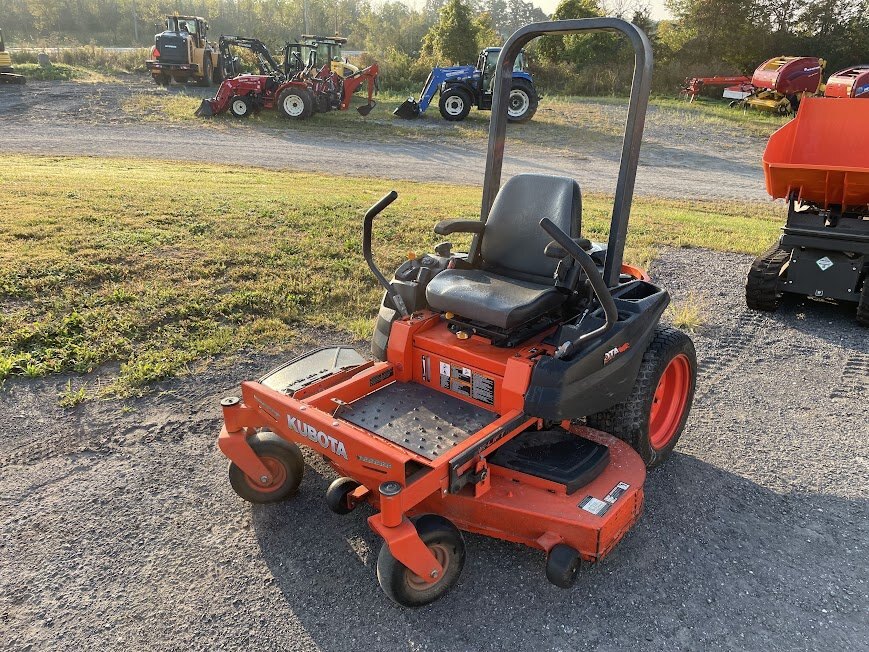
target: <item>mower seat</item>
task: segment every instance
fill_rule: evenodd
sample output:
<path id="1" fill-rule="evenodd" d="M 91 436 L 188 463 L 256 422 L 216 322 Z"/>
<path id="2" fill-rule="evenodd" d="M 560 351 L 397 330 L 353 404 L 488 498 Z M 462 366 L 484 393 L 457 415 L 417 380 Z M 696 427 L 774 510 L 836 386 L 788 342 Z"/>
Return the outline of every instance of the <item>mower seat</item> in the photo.
<path id="1" fill-rule="evenodd" d="M 561 306 L 567 298 L 568 294 L 554 284 L 558 260 L 545 256 L 544 249 L 551 239 L 538 223 L 546 216 L 573 238 L 579 237 L 581 222 L 581 194 L 578 184 L 573 179 L 544 175 L 522 174 L 512 178 L 500 189 L 480 236 L 480 261 L 477 267 L 469 269 L 448 269 L 436 275 L 426 287 L 426 298 L 430 307 L 441 312 L 451 312 L 466 319 L 507 330 L 515 328 Z"/>

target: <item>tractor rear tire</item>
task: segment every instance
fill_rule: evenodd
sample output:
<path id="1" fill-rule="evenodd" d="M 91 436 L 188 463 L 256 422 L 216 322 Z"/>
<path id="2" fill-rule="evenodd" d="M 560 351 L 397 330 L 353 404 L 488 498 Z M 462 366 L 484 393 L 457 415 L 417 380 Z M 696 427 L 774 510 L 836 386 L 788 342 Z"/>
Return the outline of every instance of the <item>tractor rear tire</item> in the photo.
<path id="1" fill-rule="evenodd" d="M 301 483 L 304 472 L 304 460 L 300 449 L 293 443 L 285 440 L 271 432 L 263 431 L 251 437 L 248 442 L 252 449 L 270 471 L 273 481 L 267 485 L 260 483 L 257 479 L 249 477 L 235 463 L 231 463 L 229 471 L 230 483 L 235 492 L 246 501 L 259 504 L 283 501 L 295 492 Z"/>
<path id="2" fill-rule="evenodd" d="M 397 604 L 408 607 L 415 607 L 430 603 L 447 593 L 457 582 L 463 568 L 465 559 L 465 544 L 461 533 L 452 522 L 438 515 L 427 514 L 417 518 L 414 524 L 421 539 L 436 557 L 443 568 L 443 572 L 436 582 L 429 584 L 411 571 L 394 557 L 385 541 L 380 551 L 377 561 L 377 576 L 379 584 L 386 595 Z"/>
<path id="3" fill-rule="evenodd" d="M 607 432 L 628 443 L 640 456 L 648 468 L 655 467 L 667 459 L 678 442 L 688 417 L 695 390 L 697 365 L 695 348 L 689 336 L 680 330 L 668 326 L 658 325 L 654 335 L 643 356 L 638 375 L 630 395 L 626 400 L 607 410 L 587 417 L 586 422 L 589 427 Z"/>
<path id="4" fill-rule="evenodd" d="M 253 104 L 249 97 L 245 96 L 235 96 L 230 99 L 229 106 L 229 111 L 235 118 L 244 119 L 249 117 L 253 111 Z"/>
<path id="5" fill-rule="evenodd" d="M 206 52 L 203 55 L 203 64 L 202 77 L 198 82 L 199 87 L 211 87 L 213 74 L 213 65 L 211 59 L 210 53 Z"/>
<path id="6" fill-rule="evenodd" d="M 310 93 L 306 90 L 294 87 L 290 87 L 280 93 L 277 104 L 279 110 L 284 117 L 291 119 L 306 119 L 312 114 L 313 104 L 313 99 Z"/>
<path id="7" fill-rule="evenodd" d="M 862 290 L 861 290 L 856 313 L 856 320 L 859 325 L 865 327 L 869 327 L 869 274 L 868 272 L 863 281 Z"/>
<path id="8" fill-rule="evenodd" d="M 749 271 L 746 283 L 746 303 L 749 309 L 773 312 L 778 308 L 782 294 L 779 288 L 780 277 L 785 266 L 789 261 L 791 252 L 781 248 L 777 243 L 754 260 Z"/>
<path id="9" fill-rule="evenodd" d="M 538 107 L 539 98 L 533 85 L 525 79 L 517 79 L 513 83 L 510 93 L 508 103 L 508 121 L 512 123 L 523 123 L 529 121 L 534 115 Z"/>
<path id="10" fill-rule="evenodd" d="M 448 121 L 463 121 L 469 113 L 473 101 L 468 91 L 458 86 L 454 86 L 447 89 L 440 94 L 439 103 L 439 110 L 442 117 Z"/>

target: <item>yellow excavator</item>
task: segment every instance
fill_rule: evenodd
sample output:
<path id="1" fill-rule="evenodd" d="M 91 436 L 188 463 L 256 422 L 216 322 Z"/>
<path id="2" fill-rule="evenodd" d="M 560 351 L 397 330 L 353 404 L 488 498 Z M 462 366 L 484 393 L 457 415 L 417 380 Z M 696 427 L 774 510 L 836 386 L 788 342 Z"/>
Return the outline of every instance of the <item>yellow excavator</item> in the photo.
<path id="1" fill-rule="evenodd" d="M 20 84 L 24 84 L 26 80 L 24 76 L 19 74 L 15 74 L 12 65 L 11 55 L 5 49 L 5 44 L 3 38 L 2 29 L 0 29 L 0 83 Z"/>

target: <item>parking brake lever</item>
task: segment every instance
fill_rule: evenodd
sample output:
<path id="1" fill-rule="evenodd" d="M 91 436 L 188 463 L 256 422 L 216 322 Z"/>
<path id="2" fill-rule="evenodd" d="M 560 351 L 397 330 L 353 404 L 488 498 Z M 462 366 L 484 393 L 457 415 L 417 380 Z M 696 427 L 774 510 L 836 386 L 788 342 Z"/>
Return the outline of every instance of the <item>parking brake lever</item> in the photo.
<path id="1" fill-rule="evenodd" d="M 606 320 L 602 326 L 571 341 L 566 342 L 559 346 L 554 355 L 557 358 L 569 357 L 582 343 L 600 336 L 610 330 L 615 324 L 618 318 L 618 312 L 614 301 L 593 259 L 561 229 L 548 218 L 543 218 L 540 222 L 540 226 L 582 267 L 588 278 L 597 299 L 604 311 Z"/>

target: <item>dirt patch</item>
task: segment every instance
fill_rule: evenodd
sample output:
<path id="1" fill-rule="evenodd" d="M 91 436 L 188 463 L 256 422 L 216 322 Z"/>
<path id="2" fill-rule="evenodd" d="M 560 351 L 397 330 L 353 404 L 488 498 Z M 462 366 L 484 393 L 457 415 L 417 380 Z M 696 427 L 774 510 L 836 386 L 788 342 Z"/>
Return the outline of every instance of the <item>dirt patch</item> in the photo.
<path id="1" fill-rule="evenodd" d="M 240 125 L 225 115 L 212 120 L 178 119 L 180 109 L 174 107 L 163 123 L 157 121 L 167 102 L 180 99 L 195 105 L 216 90 L 173 86 L 168 91 L 136 76 L 114 83 L 38 82 L 22 87 L 0 87 L 0 115 L 5 127 L 0 133 L 0 152 L 125 156 L 177 160 L 209 160 L 219 162 L 423 181 L 480 184 L 483 174 L 488 113 L 475 111 L 465 123 L 455 124 L 442 121 L 433 108 L 423 119 L 410 123 L 391 118 L 391 103 L 382 101 L 368 119 L 361 118 L 353 111 L 317 116 L 300 126 L 270 117 Z M 722 119 L 700 120 L 696 113 L 665 106 L 650 107 L 636 187 L 639 194 L 671 198 L 766 200 L 760 158 L 766 138 Z M 573 176 L 589 191 L 613 192 L 617 173 L 625 106 L 606 100 L 584 100 L 577 103 L 543 99 L 537 117 L 527 124 L 510 126 L 504 169 L 506 176 L 529 171 Z"/>
<path id="2" fill-rule="evenodd" d="M 584 570 L 572 591 L 556 590 L 544 579 L 543 556 L 534 550 L 468 534 L 468 562 L 457 588 L 442 601 L 412 612 L 390 604 L 377 587 L 374 566 L 379 544 L 359 512 L 340 518 L 327 510 L 322 496 L 332 476 L 312 454 L 299 496 L 278 506 L 249 506 L 233 495 L 226 478 L 226 462 L 215 449 L 220 397 L 237 392 L 238 383 L 277 362 L 273 356 L 248 354 L 163 385 L 149 397 L 124 403 L 95 401 L 67 411 L 55 406 L 66 379 L 9 381 L 0 394 L 0 420 L 7 428 L 0 445 L 0 621 L 8 650 L 146 649 L 367 650 L 472 650 L 862 649 L 869 638 L 866 550 L 869 534 L 865 405 L 868 398 L 866 333 L 854 325 L 852 309 L 790 299 L 775 316 L 748 312 L 741 293 L 749 257 L 692 250 L 666 251 L 651 272 L 680 302 L 699 292 L 705 324 L 695 338 L 701 366 L 697 398 L 688 427 L 672 459 L 648 477 L 645 516 L 604 563 Z"/>

